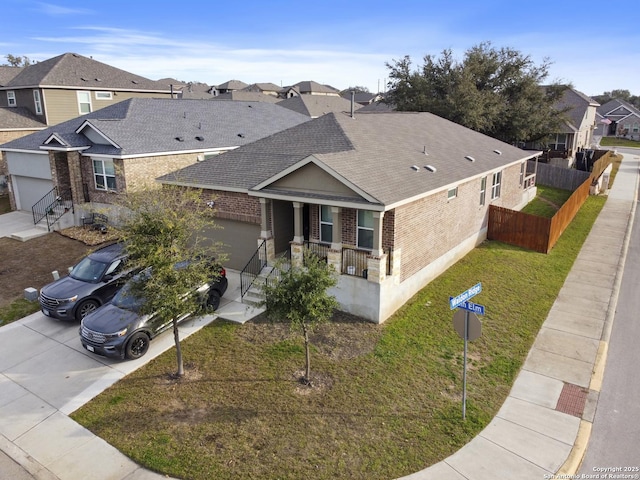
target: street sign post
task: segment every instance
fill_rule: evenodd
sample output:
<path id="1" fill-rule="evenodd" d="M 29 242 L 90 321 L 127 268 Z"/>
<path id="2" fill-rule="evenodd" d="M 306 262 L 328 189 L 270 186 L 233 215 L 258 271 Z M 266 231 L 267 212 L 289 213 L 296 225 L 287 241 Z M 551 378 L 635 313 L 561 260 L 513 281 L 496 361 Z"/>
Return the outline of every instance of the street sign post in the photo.
<path id="1" fill-rule="evenodd" d="M 482 286 L 480 282 L 466 291 L 462 293 L 455 297 L 450 297 L 450 309 L 452 310 L 458 307 L 462 303 L 467 301 L 482 291 Z"/>
<path id="2" fill-rule="evenodd" d="M 483 290 L 480 282 L 466 291 L 455 297 L 449 297 L 450 307 L 452 310 L 456 308 L 462 308 L 454 313 L 453 320 L 454 328 L 464 340 L 463 381 L 462 416 L 466 421 L 466 383 L 467 361 L 467 345 L 469 340 L 473 341 L 481 336 L 482 325 L 476 314 L 484 315 L 485 309 L 483 305 L 474 304 L 468 301 Z"/>

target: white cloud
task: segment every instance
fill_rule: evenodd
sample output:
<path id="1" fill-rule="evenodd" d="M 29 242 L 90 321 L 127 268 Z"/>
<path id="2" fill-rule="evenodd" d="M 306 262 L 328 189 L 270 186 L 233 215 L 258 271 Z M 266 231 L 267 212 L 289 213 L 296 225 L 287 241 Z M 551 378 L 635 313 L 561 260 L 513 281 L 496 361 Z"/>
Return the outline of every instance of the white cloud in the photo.
<path id="1" fill-rule="evenodd" d="M 42 13 L 53 16 L 72 15 L 77 15 L 90 14 L 94 12 L 90 9 L 82 8 L 73 8 L 52 4 L 50 3 L 38 2 L 38 10 Z"/>

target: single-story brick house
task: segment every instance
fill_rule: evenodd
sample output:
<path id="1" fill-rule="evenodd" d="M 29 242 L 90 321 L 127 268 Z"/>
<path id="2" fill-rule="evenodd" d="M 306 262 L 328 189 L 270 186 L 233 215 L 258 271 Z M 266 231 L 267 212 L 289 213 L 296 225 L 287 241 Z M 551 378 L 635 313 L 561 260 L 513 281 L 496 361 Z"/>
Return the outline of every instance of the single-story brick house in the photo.
<path id="1" fill-rule="evenodd" d="M 206 100 L 132 98 L 0 145 L 2 156 L 1 165 L 5 165 L 12 209 L 29 211 L 44 197 L 55 191 L 55 195 L 70 199 L 74 206 L 96 207 L 112 204 L 114 195 L 155 182 L 156 177 L 219 154 L 310 120 L 310 118 L 274 104 L 259 102 L 214 102 Z M 74 208 L 78 217 L 84 209 Z"/>
<path id="2" fill-rule="evenodd" d="M 290 249 L 292 262 L 300 265 L 305 244 L 323 256 L 341 273 L 337 286 L 332 291 L 344 310 L 376 322 L 382 322 L 419 290 L 485 239 L 490 204 L 519 210 L 535 195 L 535 187 L 527 180 L 527 162 L 541 152 L 525 151 L 428 113 L 402 112 L 359 114 L 328 114 L 218 156 L 189 166 L 158 178 L 161 183 L 204 189 L 205 200 L 213 200 L 219 221 L 233 220 L 244 237 L 254 235 L 253 252 L 258 244 L 266 246 L 265 255 L 270 259 Z"/>

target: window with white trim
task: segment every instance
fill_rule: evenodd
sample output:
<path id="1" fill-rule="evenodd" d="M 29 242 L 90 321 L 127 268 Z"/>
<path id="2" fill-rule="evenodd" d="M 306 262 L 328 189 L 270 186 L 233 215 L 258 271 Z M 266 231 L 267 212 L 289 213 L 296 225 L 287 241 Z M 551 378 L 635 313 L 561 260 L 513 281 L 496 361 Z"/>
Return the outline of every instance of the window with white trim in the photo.
<path id="1" fill-rule="evenodd" d="M 33 90 L 33 94 L 35 107 L 35 113 L 39 115 L 42 115 L 43 113 L 41 99 L 39 90 Z"/>
<path id="2" fill-rule="evenodd" d="M 456 187 L 448 190 L 447 195 L 447 199 L 450 200 L 451 200 L 457 197 L 458 188 Z"/>
<path id="3" fill-rule="evenodd" d="M 358 210 L 357 215 L 357 248 L 373 250 L 374 224 L 373 211 L 362 210 Z"/>
<path id="4" fill-rule="evenodd" d="M 90 92 L 79 91 L 77 94 L 79 110 L 79 114 L 86 114 L 92 111 L 91 101 L 91 97 Z"/>
<path id="5" fill-rule="evenodd" d="M 480 205 L 483 206 L 485 205 L 486 195 L 486 186 L 487 178 L 486 176 L 481 178 L 480 199 Z"/>
<path id="6" fill-rule="evenodd" d="M 491 198 L 492 200 L 500 197 L 501 181 L 502 173 L 501 171 L 493 174 L 492 183 Z"/>
<path id="7" fill-rule="evenodd" d="M 95 98 L 98 100 L 112 100 L 113 96 L 111 91 L 96 91 L 95 94 Z"/>
<path id="8" fill-rule="evenodd" d="M 7 91 L 7 105 L 10 107 L 16 107 L 17 105 L 15 93 L 14 91 Z"/>
<path id="9" fill-rule="evenodd" d="M 525 167 L 525 163 L 521 163 L 520 170 L 519 185 L 522 186 L 523 186 L 524 181 Z"/>
<path id="10" fill-rule="evenodd" d="M 116 184 L 115 167 L 112 159 L 93 159 L 93 164 L 95 184 L 95 188 L 99 190 L 116 190 Z"/>
<path id="11" fill-rule="evenodd" d="M 325 243 L 332 243 L 333 218 L 330 206 L 324 205 L 320 205 L 320 242 Z"/>
<path id="12" fill-rule="evenodd" d="M 549 146 L 548 144 L 549 149 L 554 150 L 567 150 L 567 134 L 563 133 L 559 133 L 552 137 Z"/>

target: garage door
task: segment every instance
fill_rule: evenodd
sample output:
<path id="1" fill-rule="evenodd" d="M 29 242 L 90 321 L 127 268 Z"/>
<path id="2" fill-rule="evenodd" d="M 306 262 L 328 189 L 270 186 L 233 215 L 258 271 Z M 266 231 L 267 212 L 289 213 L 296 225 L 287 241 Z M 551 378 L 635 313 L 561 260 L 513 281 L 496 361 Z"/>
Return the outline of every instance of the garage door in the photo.
<path id="1" fill-rule="evenodd" d="M 32 206 L 53 189 L 53 181 L 44 179 L 20 176 L 16 175 L 12 176 L 17 209 L 31 212 Z"/>
<path id="2" fill-rule="evenodd" d="M 242 270 L 257 249 L 257 241 L 260 235 L 260 225 L 236 221 L 221 219 L 216 219 L 216 224 L 223 228 L 211 230 L 205 235 L 212 240 L 224 243 L 223 250 L 228 259 L 224 262 L 224 267 L 236 270 Z"/>

